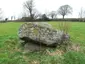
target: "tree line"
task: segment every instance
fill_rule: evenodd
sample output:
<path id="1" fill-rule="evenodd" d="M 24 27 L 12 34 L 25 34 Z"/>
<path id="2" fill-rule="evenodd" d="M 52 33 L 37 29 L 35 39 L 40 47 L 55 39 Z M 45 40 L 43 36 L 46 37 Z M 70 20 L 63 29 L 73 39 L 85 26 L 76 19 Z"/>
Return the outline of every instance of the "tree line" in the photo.
<path id="1" fill-rule="evenodd" d="M 61 7 L 57 10 L 59 11 L 52 11 L 48 14 L 44 14 L 38 13 L 38 12 L 35 7 L 34 4 L 34 0 L 29 0 L 25 2 L 24 5 L 23 4 L 25 11 L 26 9 L 26 16 L 27 14 L 28 18 L 27 17 L 23 17 L 22 19 L 26 19 L 26 18 L 30 20 L 38 19 L 45 20 L 49 20 L 49 18 L 53 20 L 54 18 L 55 20 L 58 14 L 61 15 L 62 15 L 63 18 L 63 20 L 65 16 L 72 13 L 72 7 L 69 5 L 65 5 L 59 6 Z"/>
<path id="2" fill-rule="evenodd" d="M 69 5 L 64 5 L 60 6 L 58 10 L 56 11 L 52 11 L 47 14 L 41 14 L 35 7 L 35 5 L 34 0 L 27 0 L 24 4 L 23 6 L 25 11 L 22 16 L 23 17 L 18 20 L 23 20 L 27 21 L 31 20 L 29 21 L 34 20 L 47 20 L 45 21 L 52 20 L 64 20 L 66 15 L 72 14 L 73 10 L 71 6 Z M 79 13 L 79 19 L 80 21 L 84 19 L 85 18 L 85 14 L 84 16 L 85 12 L 82 8 Z M 62 19 L 57 19 L 57 16 L 60 15 L 62 16 Z M 2 18 L 1 13 L 2 15 L 2 11 L 0 8 L 0 18 Z M 11 16 L 11 21 L 14 17 L 15 20 L 15 16 Z M 77 20 L 75 19 L 70 19 L 73 20 Z M 4 19 L 7 20 L 7 19 L 8 18 Z M 67 19 L 65 20 L 70 20 L 68 19 Z"/>

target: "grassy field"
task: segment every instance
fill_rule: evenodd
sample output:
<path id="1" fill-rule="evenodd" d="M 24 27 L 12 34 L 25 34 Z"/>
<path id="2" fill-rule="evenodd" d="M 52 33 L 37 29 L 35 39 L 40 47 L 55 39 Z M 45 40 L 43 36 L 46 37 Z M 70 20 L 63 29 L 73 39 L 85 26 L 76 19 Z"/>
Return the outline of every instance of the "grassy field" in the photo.
<path id="1" fill-rule="evenodd" d="M 61 49 L 56 49 L 56 51 L 55 51 L 51 49 L 51 50 L 49 51 L 53 53 L 47 53 L 46 51 L 42 53 L 43 52 L 32 52 L 28 53 L 24 52 L 22 46 L 21 48 L 20 43 L 18 37 L 18 30 L 20 26 L 21 25 L 25 22 L 9 22 L 7 23 L 0 23 L 0 64 L 85 64 L 85 23 L 83 22 L 68 22 L 72 25 L 71 26 L 69 30 L 69 33 L 71 37 L 71 41 L 73 45 L 72 51 L 71 49 L 69 49 L 65 52 Z M 49 22 L 54 28 L 58 28 L 58 26 L 59 22 Z"/>

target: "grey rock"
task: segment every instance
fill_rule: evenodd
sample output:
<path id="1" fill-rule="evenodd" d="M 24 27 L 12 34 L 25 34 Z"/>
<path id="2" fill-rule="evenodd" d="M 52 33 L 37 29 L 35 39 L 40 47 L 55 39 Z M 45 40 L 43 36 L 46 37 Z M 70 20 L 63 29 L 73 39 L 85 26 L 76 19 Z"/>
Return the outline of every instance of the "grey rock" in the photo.
<path id="1" fill-rule="evenodd" d="M 42 49 L 42 51 L 46 49 L 48 47 L 37 45 L 38 44 L 34 44 L 30 42 L 31 43 L 26 43 L 24 46 L 24 50 L 28 51 L 29 49 L 30 53 L 32 51 L 41 51 Z"/>
<path id="2" fill-rule="evenodd" d="M 32 40 L 32 43 L 41 44 L 43 44 L 47 46 L 57 46 L 58 44 L 62 44 L 63 42 L 64 41 L 69 39 L 69 35 L 66 34 L 62 31 L 54 29 L 51 25 L 45 22 L 29 22 L 24 24 L 20 27 L 18 35 L 20 39 L 24 40 L 26 42 L 30 41 L 31 42 Z"/>

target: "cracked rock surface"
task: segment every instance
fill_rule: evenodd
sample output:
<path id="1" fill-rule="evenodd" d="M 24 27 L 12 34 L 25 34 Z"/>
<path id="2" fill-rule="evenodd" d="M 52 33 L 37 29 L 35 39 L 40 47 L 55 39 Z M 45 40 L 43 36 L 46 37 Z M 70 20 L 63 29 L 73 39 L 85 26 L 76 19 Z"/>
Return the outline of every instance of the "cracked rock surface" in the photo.
<path id="1" fill-rule="evenodd" d="M 31 47 L 39 48 L 37 46 L 38 45 L 53 46 L 57 46 L 58 44 L 62 44 L 64 40 L 68 40 L 69 38 L 70 37 L 66 34 L 64 34 L 64 32 L 59 30 L 53 29 L 53 27 L 49 24 L 45 22 L 28 22 L 22 25 L 21 26 L 19 29 L 18 35 L 20 39 L 24 41 L 26 43 L 30 42 L 31 43 L 33 44 L 33 43 L 36 44 L 37 44 L 35 47 L 35 45 L 32 46 L 32 44 Z M 29 46 L 29 47 L 30 47 L 30 46 Z"/>

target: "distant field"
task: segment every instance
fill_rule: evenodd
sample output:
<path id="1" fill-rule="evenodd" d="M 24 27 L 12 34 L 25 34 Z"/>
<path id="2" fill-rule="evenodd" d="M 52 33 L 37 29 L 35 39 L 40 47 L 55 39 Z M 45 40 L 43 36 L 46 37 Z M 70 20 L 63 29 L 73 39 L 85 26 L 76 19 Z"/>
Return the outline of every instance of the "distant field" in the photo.
<path id="1" fill-rule="evenodd" d="M 22 50 L 19 49 L 19 44 L 17 43 L 19 43 L 17 34 L 18 32 L 18 30 L 20 26 L 21 25 L 25 22 L 9 22 L 7 23 L 0 23 L 0 64 L 36 64 L 36 63 L 38 64 L 85 64 L 85 23 L 83 22 L 70 22 L 71 26 L 69 33 L 71 35 L 71 39 L 73 43 L 80 44 L 80 46 L 83 51 L 81 52 L 69 51 L 65 53 L 61 56 L 51 56 L 43 54 L 36 53 L 32 53 L 24 54 Z M 60 23 L 58 22 L 50 22 L 48 23 L 52 24 L 53 27 L 57 29 L 58 27 L 56 26 Z M 33 62 L 37 62 L 35 63 L 31 63 Z"/>

